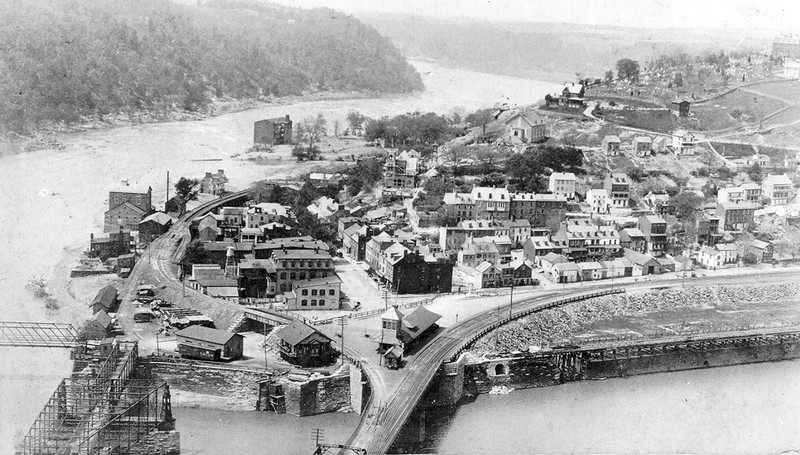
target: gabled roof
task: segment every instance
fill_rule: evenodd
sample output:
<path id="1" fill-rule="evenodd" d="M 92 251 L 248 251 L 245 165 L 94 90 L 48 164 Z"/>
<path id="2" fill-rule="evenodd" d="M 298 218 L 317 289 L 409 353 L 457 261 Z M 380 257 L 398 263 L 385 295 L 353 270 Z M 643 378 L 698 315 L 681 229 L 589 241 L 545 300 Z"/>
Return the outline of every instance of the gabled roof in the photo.
<path id="1" fill-rule="evenodd" d="M 126 208 L 135 212 L 140 216 L 144 215 L 146 211 L 144 211 L 135 205 L 127 201 L 125 201 L 108 210 L 104 213 L 114 212 L 119 210 L 123 208 Z"/>
<path id="2" fill-rule="evenodd" d="M 771 245 L 770 244 L 770 243 L 756 239 L 751 242 L 749 246 L 759 249 L 764 249 Z"/>
<path id="3" fill-rule="evenodd" d="M 330 338 L 325 335 L 321 332 L 309 326 L 298 320 L 294 320 L 292 323 L 286 326 L 278 332 L 278 337 L 287 343 L 293 346 L 301 343 L 312 335 L 316 334 L 330 341 Z"/>
<path id="4" fill-rule="evenodd" d="M 787 175 L 783 174 L 777 175 L 770 174 L 763 180 L 762 184 L 783 185 L 792 185 L 792 182 Z"/>
<path id="5" fill-rule="evenodd" d="M 550 252 L 541 259 L 544 260 L 554 264 L 565 263 L 570 261 L 564 256 L 553 252 L 552 252 Z"/>
<path id="6" fill-rule="evenodd" d="M 104 308 L 109 309 L 114 303 L 118 296 L 118 292 L 116 288 L 110 285 L 108 285 L 101 289 L 93 300 L 91 306 L 98 304 L 102 305 Z"/>
<path id="7" fill-rule="evenodd" d="M 419 307 L 403 318 L 401 322 L 401 330 L 409 335 L 413 338 L 417 336 L 435 324 L 442 316 L 432 312 L 423 307 Z"/>
<path id="8" fill-rule="evenodd" d="M 475 267 L 475 271 L 476 270 L 482 274 L 486 271 L 491 268 L 495 268 L 495 266 L 491 263 L 487 261 L 483 261 Z"/>
<path id="9" fill-rule="evenodd" d="M 582 262 L 577 264 L 582 271 L 587 270 L 599 270 L 603 269 L 603 266 L 598 262 Z"/>
<path id="10" fill-rule="evenodd" d="M 637 265 L 642 266 L 646 265 L 650 263 L 657 262 L 653 257 L 630 249 L 625 248 L 623 253 L 625 258 Z"/>
<path id="11" fill-rule="evenodd" d="M 552 180 L 576 180 L 576 177 L 574 173 L 569 173 L 553 172 L 550 176 L 551 181 Z"/>
<path id="12" fill-rule="evenodd" d="M 736 245 L 731 243 L 722 243 L 715 245 L 715 248 L 720 251 L 735 251 L 738 249 Z"/>
<path id="13" fill-rule="evenodd" d="M 605 137 L 604 135 L 603 141 L 608 143 L 609 142 L 613 142 L 617 143 L 621 142 L 620 138 L 616 135 L 606 135 Z"/>
<path id="14" fill-rule="evenodd" d="M 192 325 L 175 333 L 177 337 L 189 338 L 195 340 L 209 342 L 213 344 L 223 345 L 229 342 L 233 337 L 240 336 L 239 334 L 218 329 L 214 329 L 197 325 Z"/>
<path id="15" fill-rule="evenodd" d="M 100 309 L 94 316 L 94 321 L 100 324 L 102 327 L 107 328 L 111 325 L 112 319 L 105 310 Z"/>
<path id="16" fill-rule="evenodd" d="M 404 315 L 396 306 L 392 306 L 382 314 L 381 318 L 388 320 L 394 320 L 398 321 L 402 319 Z"/>
<path id="17" fill-rule="evenodd" d="M 153 221 L 161 225 L 166 225 L 172 222 L 172 217 L 163 212 L 156 212 L 144 218 L 139 224 L 142 224 L 149 221 Z"/>

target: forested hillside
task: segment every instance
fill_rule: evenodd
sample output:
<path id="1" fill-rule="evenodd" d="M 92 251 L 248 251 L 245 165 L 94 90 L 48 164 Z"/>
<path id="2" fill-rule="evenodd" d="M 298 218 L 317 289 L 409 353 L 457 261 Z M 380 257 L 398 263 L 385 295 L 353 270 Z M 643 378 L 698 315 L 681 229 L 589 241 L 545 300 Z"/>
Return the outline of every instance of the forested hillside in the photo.
<path id="1" fill-rule="evenodd" d="M 143 110 L 162 112 L 202 109 L 215 99 L 293 95 L 320 90 L 395 93 L 423 89 L 421 78 L 395 47 L 370 27 L 349 16 L 326 9 L 304 10 L 262 3 L 215 1 L 184 6 L 165 0 L 40 0 L 34 1 L 0 0 L 0 130 L 23 132 L 43 122 L 78 122 L 87 117 Z"/>
<path id="2" fill-rule="evenodd" d="M 623 58 L 645 61 L 680 50 L 698 54 L 709 49 L 729 51 L 743 46 L 760 50 L 773 36 L 769 31 L 753 30 L 695 30 L 659 29 L 643 24 L 621 24 L 624 26 L 604 26 L 529 22 L 507 23 L 490 22 L 467 19 L 446 19 L 404 15 L 361 14 L 359 18 L 393 41 L 408 57 L 431 59 L 441 64 L 486 72 L 558 82 L 575 79 L 578 72 L 585 77 L 602 77 L 605 71 L 613 69 L 616 61 Z"/>

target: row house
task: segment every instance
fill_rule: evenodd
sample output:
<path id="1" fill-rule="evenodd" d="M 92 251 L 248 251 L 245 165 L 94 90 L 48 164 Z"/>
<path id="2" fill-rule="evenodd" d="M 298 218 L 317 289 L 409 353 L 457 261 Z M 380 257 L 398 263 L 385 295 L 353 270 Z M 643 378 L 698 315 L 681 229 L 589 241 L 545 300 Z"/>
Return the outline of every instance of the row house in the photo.
<path id="1" fill-rule="evenodd" d="M 646 215 L 639 218 L 639 227 L 646 240 L 646 251 L 648 254 L 659 255 L 666 253 L 667 241 L 667 222 L 662 218 L 655 215 Z"/>
<path id="2" fill-rule="evenodd" d="M 539 283 L 533 280 L 533 270 L 530 264 L 523 258 L 519 258 L 508 263 L 508 264 L 501 266 L 502 285 L 506 287 L 511 286 L 526 286 Z"/>
<path id="3" fill-rule="evenodd" d="M 289 144 L 292 142 L 292 121 L 289 115 L 282 117 L 261 120 L 254 122 L 254 144 L 272 146 L 276 145 Z"/>
<path id="4" fill-rule="evenodd" d="M 474 238 L 501 235 L 509 235 L 509 229 L 500 224 L 499 222 L 491 220 L 462 220 L 454 227 L 441 227 L 439 230 L 439 243 L 442 249 L 446 251 L 453 251 L 457 250 L 463 245 L 467 238 Z"/>
<path id="5" fill-rule="evenodd" d="M 357 261 L 364 261 L 366 257 L 366 245 L 375 233 L 375 230 L 370 226 L 358 224 L 354 224 L 345 230 L 342 239 L 342 246 L 345 252 Z"/>
<path id="6" fill-rule="evenodd" d="M 772 243 L 756 239 L 755 239 L 746 247 L 746 255 L 751 255 L 755 258 L 756 262 L 773 261 L 774 247 Z"/>
<path id="7" fill-rule="evenodd" d="M 652 139 L 648 136 L 635 136 L 632 142 L 632 150 L 635 156 L 640 157 L 644 157 L 649 156 L 652 152 L 653 147 L 653 143 Z"/>
<path id="8" fill-rule="evenodd" d="M 545 236 L 535 236 L 528 239 L 523 245 L 523 252 L 525 259 L 540 267 L 539 259 L 551 253 L 559 254 L 563 251 L 562 247 L 558 246 L 547 237 Z"/>
<path id="9" fill-rule="evenodd" d="M 787 204 L 790 200 L 792 196 L 793 184 L 787 175 L 774 175 L 770 174 L 763 180 L 762 185 L 764 196 L 770 199 L 770 205 L 780 205 Z"/>
<path id="10" fill-rule="evenodd" d="M 498 264 L 504 264 L 511 261 L 511 256 L 512 242 L 508 236 L 491 236 L 487 237 L 468 237 L 465 241 L 458 253 L 459 263 L 473 267 L 481 262 L 486 261 Z"/>
<path id="11" fill-rule="evenodd" d="M 475 218 L 475 203 L 472 197 L 471 193 L 456 193 L 455 191 L 452 193 L 448 193 L 443 196 L 444 207 L 448 218 L 458 221 Z"/>
<path id="12" fill-rule="evenodd" d="M 557 233 L 551 237 L 554 242 L 565 247 L 564 254 L 574 262 L 598 260 L 614 257 L 620 253 L 620 237 L 614 226 L 594 224 L 590 219 L 571 219 L 562 222 Z"/>
<path id="13" fill-rule="evenodd" d="M 629 200 L 631 184 L 627 175 L 623 173 L 608 173 L 604 182 L 604 188 L 610 196 L 610 208 L 627 208 L 629 204 Z"/>
<path id="14" fill-rule="evenodd" d="M 697 244 L 704 246 L 713 246 L 720 242 L 724 235 L 724 234 L 720 232 L 720 218 L 706 213 L 702 213 L 697 218 L 696 224 L 697 238 Z"/>
<path id="15" fill-rule="evenodd" d="M 741 202 L 737 203 L 731 202 L 718 202 L 715 210 L 715 214 L 720 220 L 721 227 L 726 231 L 742 231 L 746 229 L 751 222 L 752 224 L 754 217 L 754 213 L 758 206 L 754 203 L 748 202 Z"/>
<path id="16" fill-rule="evenodd" d="M 697 262 L 705 268 L 713 270 L 721 268 L 727 268 L 736 266 L 738 259 L 738 250 L 735 244 L 725 243 L 720 243 L 712 247 L 705 247 L 701 248 L 697 255 Z"/>
<path id="17" fill-rule="evenodd" d="M 471 196 L 474 203 L 474 214 L 477 219 L 492 219 L 505 220 L 509 219 L 510 213 L 510 195 L 507 188 L 502 188 L 474 187 L 471 192 Z"/>
<path id="18" fill-rule="evenodd" d="M 511 193 L 511 218 L 514 220 L 527 219 L 530 223 L 532 227 L 542 227 L 547 226 L 554 221 L 559 221 L 563 219 L 566 213 L 567 198 L 563 195 L 553 194 L 517 193 Z"/>
<path id="19" fill-rule="evenodd" d="M 398 294 L 443 293 L 452 291 L 452 277 L 454 263 L 446 258 L 424 255 L 414 251 L 399 243 L 394 243 L 379 253 L 376 271 L 383 281 Z"/>
<path id="20" fill-rule="evenodd" d="M 482 289 L 500 287 L 502 286 L 502 271 L 491 262 L 485 261 L 472 268 L 473 267 L 462 267 L 461 271 L 464 271 L 467 276 L 467 282 L 471 287 L 471 289 Z"/>
<path id="21" fill-rule="evenodd" d="M 731 202 L 735 203 L 742 202 L 749 202 L 756 203 L 760 200 L 762 193 L 762 189 L 760 185 L 752 183 L 748 183 L 733 187 L 727 187 L 719 189 L 717 195 L 717 202 Z"/>
<path id="22" fill-rule="evenodd" d="M 555 172 L 550 175 L 549 179 L 548 190 L 552 193 L 566 198 L 567 200 L 574 199 L 577 179 L 574 173 L 567 173 Z"/>
<path id="23" fill-rule="evenodd" d="M 514 247 L 521 247 L 527 239 L 531 237 L 531 224 L 529 220 L 525 219 L 520 219 L 516 220 L 510 220 L 502 221 L 500 224 L 503 228 L 504 233 L 498 235 L 507 235 L 510 239 Z"/>

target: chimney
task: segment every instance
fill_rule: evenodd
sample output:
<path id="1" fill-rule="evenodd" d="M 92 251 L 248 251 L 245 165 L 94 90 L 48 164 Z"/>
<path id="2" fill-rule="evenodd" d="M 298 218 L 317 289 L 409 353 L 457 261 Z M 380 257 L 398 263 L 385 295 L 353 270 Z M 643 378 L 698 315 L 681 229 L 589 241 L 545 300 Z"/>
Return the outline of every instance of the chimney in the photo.
<path id="1" fill-rule="evenodd" d="M 90 233 L 90 243 L 93 242 L 94 238 L 94 234 L 92 233 Z"/>

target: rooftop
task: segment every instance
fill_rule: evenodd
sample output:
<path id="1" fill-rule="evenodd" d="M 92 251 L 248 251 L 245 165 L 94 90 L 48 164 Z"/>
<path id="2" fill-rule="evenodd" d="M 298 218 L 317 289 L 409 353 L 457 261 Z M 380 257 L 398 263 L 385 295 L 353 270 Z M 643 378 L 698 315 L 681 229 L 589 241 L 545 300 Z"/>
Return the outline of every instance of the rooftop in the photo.
<path id="1" fill-rule="evenodd" d="M 188 338 L 196 340 L 209 342 L 213 344 L 224 345 L 233 338 L 241 335 L 223 330 L 210 328 L 197 325 L 193 325 L 181 330 L 176 333 L 176 337 Z"/>

